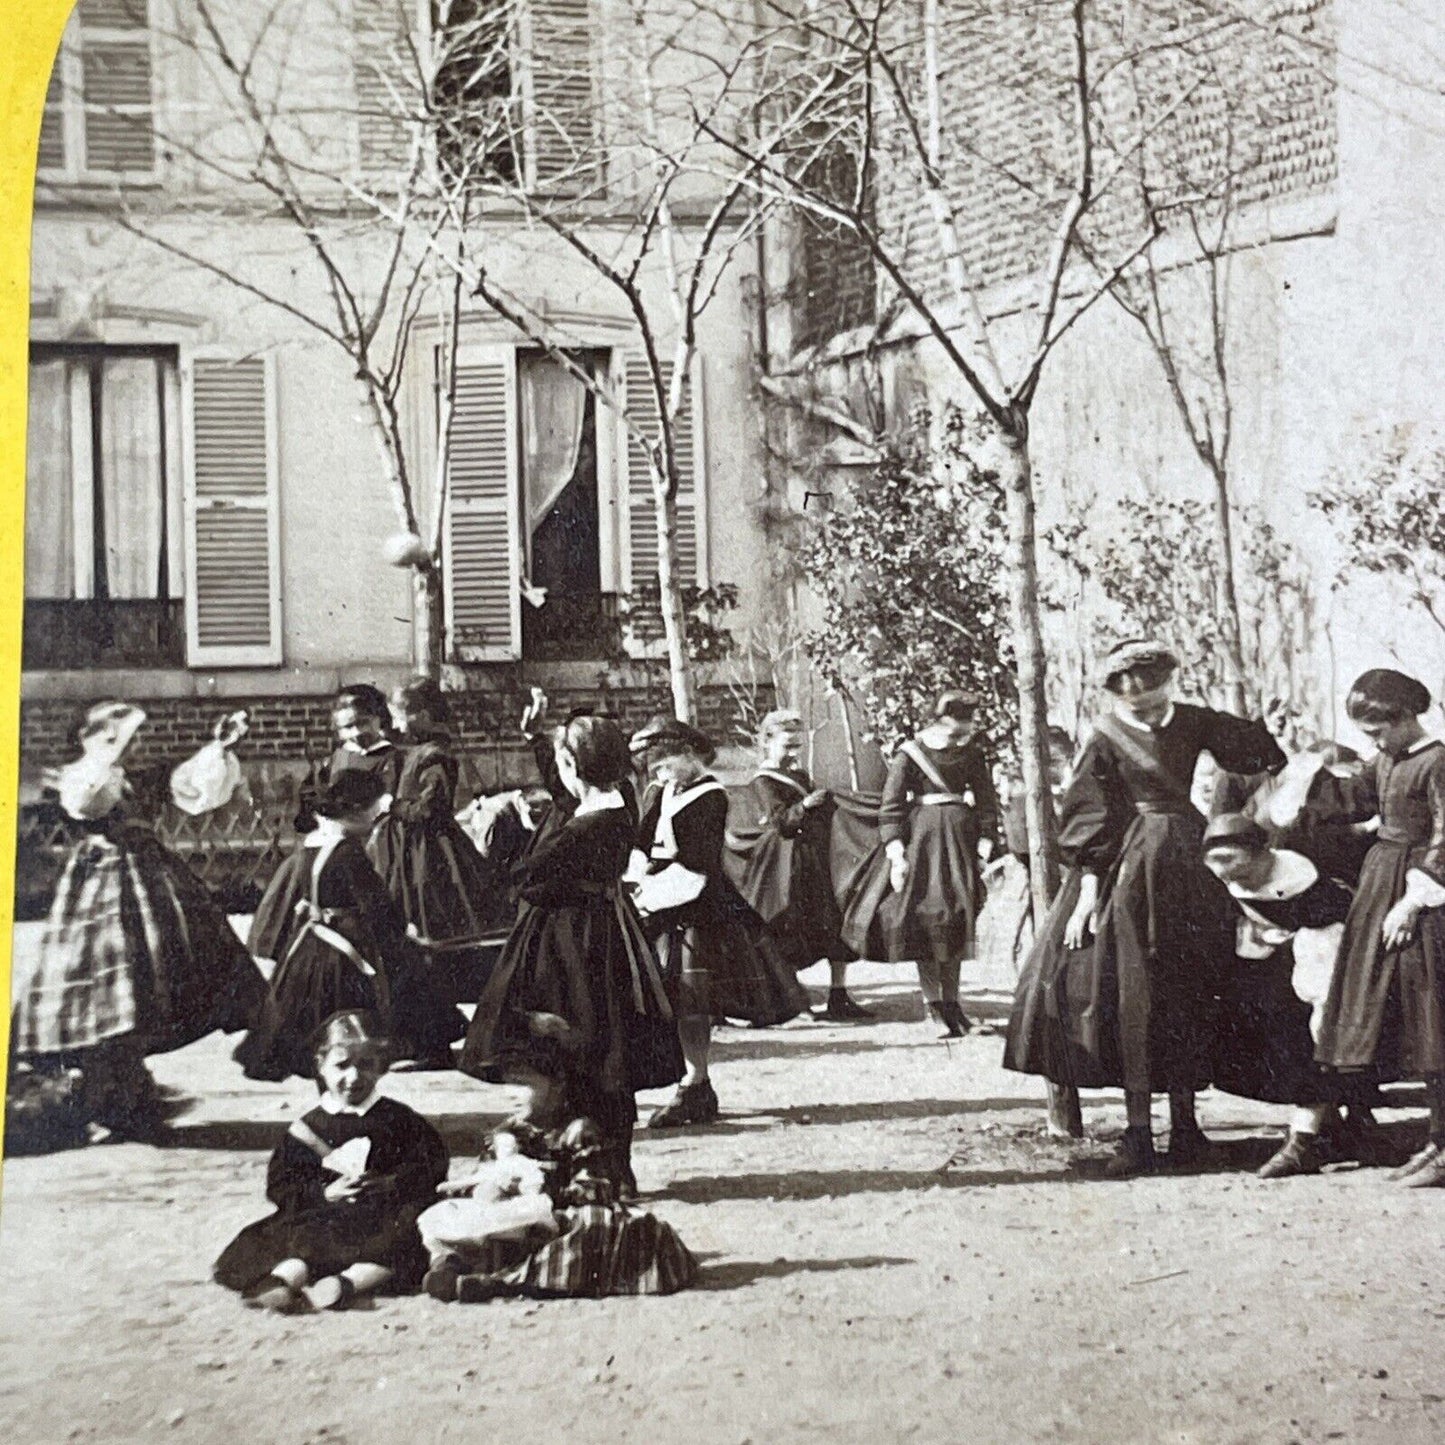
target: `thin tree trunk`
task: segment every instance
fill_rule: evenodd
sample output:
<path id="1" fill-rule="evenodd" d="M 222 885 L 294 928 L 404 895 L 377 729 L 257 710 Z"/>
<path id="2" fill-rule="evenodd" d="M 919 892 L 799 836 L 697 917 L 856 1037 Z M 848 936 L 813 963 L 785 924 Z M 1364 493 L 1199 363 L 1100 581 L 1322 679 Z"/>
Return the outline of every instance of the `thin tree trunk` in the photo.
<path id="1" fill-rule="evenodd" d="M 412 568 L 414 665 L 419 673 L 433 679 L 440 678 L 444 655 L 445 637 L 445 614 L 443 588 L 439 569 L 433 565 Z"/>
<path id="2" fill-rule="evenodd" d="M 1242 716 L 1248 712 L 1238 597 L 1234 562 L 1232 513 L 1228 490 L 1227 470 L 1221 465 L 1211 467 L 1214 483 L 1214 507 L 1221 554 L 1217 577 L 1216 608 L 1219 618 L 1226 671 L 1226 704 L 1230 711 Z"/>
<path id="3" fill-rule="evenodd" d="M 1019 705 L 1020 747 L 1030 859 L 1030 886 L 1035 916 L 1041 927 L 1058 886 L 1058 856 L 1050 793 L 1047 736 L 1046 663 L 1039 610 L 1035 507 L 1028 443 L 1028 416 L 1015 412 L 1013 433 L 1005 438 L 1008 463 L 1004 470 L 1010 555 L 1009 578 Z"/>
<path id="4" fill-rule="evenodd" d="M 678 719 L 690 724 L 695 721 L 696 711 L 694 687 L 687 650 L 686 619 L 679 580 L 675 574 L 676 546 L 676 502 L 665 476 L 654 466 L 651 473 L 658 547 L 659 604 L 666 646 L 670 689 L 674 713 Z"/>

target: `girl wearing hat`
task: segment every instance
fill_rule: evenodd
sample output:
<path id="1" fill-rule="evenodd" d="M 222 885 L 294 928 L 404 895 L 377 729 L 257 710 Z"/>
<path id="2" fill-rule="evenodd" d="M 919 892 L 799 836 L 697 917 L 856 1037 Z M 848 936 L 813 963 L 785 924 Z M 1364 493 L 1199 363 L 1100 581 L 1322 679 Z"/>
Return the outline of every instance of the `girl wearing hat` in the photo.
<path id="1" fill-rule="evenodd" d="M 650 936 L 656 941 L 673 994 L 685 1071 L 675 1097 L 648 1120 L 651 1128 L 715 1121 L 719 1103 L 708 1074 L 712 1020 L 736 1017 L 758 1026 L 780 1023 L 808 1009 L 808 998 L 760 919 L 725 876 L 723 860 L 729 799 L 723 784 L 707 771 L 715 752 L 705 733 L 674 719 L 647 737 L 647 759 L 659 785 L 650 795 L 639 827 L 638 845 L 643 858 L 634 896 Z"/>
<path id="2" fill-rule="evenodd" d="M 779 709 L 766 714 L 758 731 L 763 764 L 740 797 L 728 835 L 728 868 L 741 893 L 766 923 L 773 938 L 793 968 L 801 971 L 825 957 L 830 963 L 830 991 L 821 1018 L 837 1022 L 857 1022 L 873 1016 L 849 997 L 846 988 L 847 961 L 853 956 L 840 937 L 842 917 L 834 890 L 830 863 L 833 798 L 827 790 L 815 788 L 802 763 L 803 719 L 795 710 Z"/>
<path id="3" fill-rule="evenodd" d="M 960 691 L 940 696 L 933 721 L 899 749 L 891 762 L 880 803 L 880 834 L 889 861 L 896 914 L 890 940 L 890 957 L 895 961 L 916 960 L 921 991 L 929 1012 L 944 1028 L 944 1037 L 960 1037 L 970 1027 L 957 1000 L 961 960 L 973 956 L 976 919 L 984 898 L 979 863 L 991 855 L 1000 814 L 988 759 L 975 741 L 976 698 Z"/>
<path id="4" fill-rule="evenodd" d="M 461 1035 L 461 1015 L 428 994 L 400 913 L 367 856 L 364 845 L 384 801 L 382 777 L 368 770 L 343 770 L 312 804 L 316 824 L 272 877 L 254 917 L 249 942 L 253 955 L 274 961 L 275 969 L 260 1022 L 235 1050 L 248 1077 L 270 1081 L 312 1073 L 314 1035 L 323 1021 L 340 1010 L 360 1010 L 371 1014 L 385 1031 L 404 1027 L 408 1047 L 423 1053 L 445 1049 L 445 1038 Z"/>
<path id="5" fill-rule="evenodd" d="M 446 1145 L 431 1125 L 411 1109 L 377 1092 L 390 1053 L 373 1020 L 354 1010 L 328 1017 L 309 1042 L 312 1067 L 322 1094 L 317 1105 L 291 1124 L 268 1165 L 266 1191 L 275 1213 L 244 1228 L 222 1253 L 213 1269 L 216 1282 L 241 1294 L 248 1305 L 287 1314 L 345 1307 L 383 1287 L 415 1288 L 427 1263 L 415 1221 L 433 1201 L 450 1168 Z"/>
<path id="6" fill-rule="evenodd" d="M 1210 1083 L 1217 970 L 1233 950 L 1234 907 L 1225 888 L 1205 866 L 1199 849 L 1205 823 L 1190 798 L 1191 783 L 1202 752 L 1231 773 L 1278 772 L 1287 760 L 1264 724 L 1173 700 L 1174 654 L 1157 642 L 1134 640 L 1119 644 L 1104 659 L 1099 678 L 1109 700 L 1078 760 L 1060 806 L 1060 851 L 1069 873 L 1024 964 L 1009 1025 L 1004 1066 L 1077 1087 L 1124 1087 L 1128 1124 L 1109 1172 L 1116 1178 L 1149 1171 L 1156 1165 L 1151 1128 L 1151 1094 L 1167 1091 L 1171 1106 L 1170 1162 L 1186 1165 L 1199 1160 L 1206 1143 L 1194 1116 L 1193 1091 Z"/>
<path id="7" fill-rule="evenodd" d="M 138 816 L 137 795 L 123 763 L 146 716 L 142 710 L 118 700 L 89 705 L 73 734 L 82 756 L 52 775 L 58 802 L 77 834 L 61 875 L 39 946 L 27 971 L 15 971 L 11 1045 L 16 1061 L 37 1075 L 78 1071 L 81 1110 L 87 1122 L 127 1137 L 149 1136 L 161 1126 L 160 1112 L 144 1058 L 183 1047 L 214 1030 L 236 1031 L 251 1025 L 265 995 L 265 981 L 205 887 Z M 215 742 L 228 751 L 239 739 L 244 723 L 237 717 L 217 726 Z"/>
<path id="8" fill-rule="evenodd" d="M 525 1119 L 548 1128 L 583 1114 L 602 1128 L 610 1178 L 621 1188 L 632 1184 L 630 1157 L 636 1092 L 676 1083 L 683 1073 L 676 1024 L 650 944 L 621 880 L 634 846 L 635 822 L 626 794 L 630 762 L 626 738 L 612 720 L 581 714 L 559 729 L 552 768 L 555 822 L 518 863 L 514 875 L 521 898 L 520 912 L 497 965 L 482 992 L 462 1053 L 461 1068 L 487 1081 L 518 1084 L 530 1091 Z"/>
<path id="9" fill-rule="evenodd" d="M 1316 1058 L 1326 1068 L 1375 1080 L 1424 1079 L 1430 1090 L 1430 1135 L 1424 1146 L 1394 1176 L 1408 1188 L 1445 1186 L 1445 745 L 1426 734 L 1418 719 L 1431 705 L 1428 690 L 1415 679 L 1391 669 L 1374 669 L 1357 678 L 1347 698 L 1346 713 L 1380 750 L 1372 770 L 1359 777 L 1339 777 L 1322 769 L 1309 783 L 1302 820 L 1360 821 L 1379 816 L 1376 840 L 1365 860 L 1320 1026 Z M 1289 807 L 1276 798 L 1273 812 L 1281 822 Z"/>
<path id="10" fill-rule="evenodd" d="M 1266 1180 L 1318 1172 L 1324 1162 L 1320 1134 L 1340 1103 L 1350 1103 L 1352 1127 L 1368 1116 L 1368 1094 L 1324 1073 L 1314 1062 L 1314 1036 L 1328 991 L 1351 894 L 1343 884 L 1321 872 L 1305 855 L 1289 849 L 1271 847 L 1263 827 L 1241 812 L 1216 817 L 1205 830 L 1202 847 L 1205 865 L 1226 887 L 1236 907 L 1234 950 L 1220 989 L 1221 1010 L 1213 1075 L 1215 1088 L 1241 1097 L 1293 1105 L 1287 1141 L 1258 1172 Z"/>

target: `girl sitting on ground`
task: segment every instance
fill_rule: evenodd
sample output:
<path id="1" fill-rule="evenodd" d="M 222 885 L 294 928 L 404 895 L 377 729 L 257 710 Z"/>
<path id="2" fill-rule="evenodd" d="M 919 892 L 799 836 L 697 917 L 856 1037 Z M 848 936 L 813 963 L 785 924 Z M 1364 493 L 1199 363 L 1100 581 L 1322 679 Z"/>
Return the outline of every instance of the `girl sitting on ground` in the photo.
<path id="1" fill-rule="evenodd" d="M 377 1091 L 388 1064 L 386 1044 L 363 1013 L 345 1011 L 326 1021 L 316 1042 L 315 1065 L 321 1093 L 319 1104 L 293 1123 L 271 1157 L 266 1192 L 276 1213 L 243 1229 L 219 1257 L 213 1273 L 218 1283 L 241 1294 L 248 1305 L 282 1313 L 341 1308 L 386 1286 L 399 1291 L 415 1287 L 426 1264 L 415 1220 L 434 1199 L 450 1165 L 445 1144 L 426 1119 Z"/>

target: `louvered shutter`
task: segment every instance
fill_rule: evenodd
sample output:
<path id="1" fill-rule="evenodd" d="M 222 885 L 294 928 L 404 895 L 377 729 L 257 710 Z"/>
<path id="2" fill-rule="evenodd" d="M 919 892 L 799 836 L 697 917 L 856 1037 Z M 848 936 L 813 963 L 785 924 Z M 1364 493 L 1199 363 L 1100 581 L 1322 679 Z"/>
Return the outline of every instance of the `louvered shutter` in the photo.
<path id="1" fill-rule="evenodd" d="M 624 590 L 635 595 L 658 580 L 658 548 L 655 506 L 646 450 L 634 429 L 652 438 L 659 431 L 660 416 L 648 364 L 642 355 L 628 352 L 622 358 L 621 373 L 614 381 L 631 426 L 622 428 L 618 448 L 627 514 Z M 678 570 L 683 586 L 708 586 L 702 424 L 702 365 L 697 358 L 675 427 L 675 443 L 680 476 L 677 498 L 676 545 Z M 634 595 L 629 629 L 640 648 L 655 643 L 661 635 L 661 617 L 641 611 Z M 670 384 L 671 366 L 664 367 L 664 386 Z"/>
<path id="2" fill-rule="evenodd" d="M 153 105 L 153 67 L 146 0 L 81 0 L 78 11 L 81 28 L 81 89 L 84 107 L 84 169 L 87 173 L 152 175 L 156 165 Z"/>
<path id="3" fill-rule="evenodd" d="M 413 0 L 352 0 L 352 64 L 356 111 L 358 158 L 362 173 L 374 177 L 404 177 L 410 155 L 408 115 L 420 111 L 414 43 L 415 16 Z"/>
<path id="4" fill-rule="evenodd" d="M 529 110 L 527 129 L 531 183 L 540 188 L 572 194 L 593 191 L 601 174 L 600 123 L 595 51 L 598 32 L 589 0 L 533 0 L 527 10 L 525 40 Z"/>
<path id="5" fill-rule="evenodd" d="M 64 104 L 64 79 L 65 57 L 62 51 L 56 59 L 45 98 L 37 162 L 39 170 L 63 171 L 66 166 L 66 150 Z"/>
<path id="6" fill-rule="evenodd" d="M 195 354 L 183 370 L 186 429 L 186 604 L 188 664 L 198 667 L 273 665 L 282 662 L 277 443 L 274 367 L 272 357 L 230 358 Z"/>
<path id="7" fill-rule="evenodd" d="M 459 661 L 517 660 L 521 654 L 521 548 L 518 419 L 514 349 L 507 347 L 464 347 L 459 355 L 451 444 L 445 541 L 447 616 L 452 655 Z"/>

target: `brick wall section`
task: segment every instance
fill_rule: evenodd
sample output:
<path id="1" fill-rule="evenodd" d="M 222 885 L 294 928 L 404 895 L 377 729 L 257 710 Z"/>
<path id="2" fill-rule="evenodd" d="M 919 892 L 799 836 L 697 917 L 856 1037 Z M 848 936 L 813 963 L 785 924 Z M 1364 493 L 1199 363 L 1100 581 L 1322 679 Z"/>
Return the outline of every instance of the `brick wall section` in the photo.
<path id="1" fill-rule="evenodd" d="M 146 709 L 148 722 L 138 737 L 131 756 L 137 764 L 182 758 L 209 740 L 214 722 L 223 713 L 244 708 L 250 713 L 251 731 L 238 752 L 244 760 L 295 761 L 326 757 L 334 746 L 330 723 L 331 702 L 328 697 L 260 697 L 248 699 L 148 699 L 128 698 Z M 504 788 L 531 780 L 531 761 L 516 729 L 527 694 L 466 692 L 451 695 L 454 732 L 474 789 Z M 67 700 L 28 700 L 21 703 L 20 736 L 22 770 L 29 775 L 75 756 L 67 735 L 85 705 Z M 699 725 L 722 744 L 739 742 L 737 702 L 728 689 L 701 688 L 699 699 Z M 635 687 L 606 692 L 604 705 L 632 730 L 660 709 L 657 694 Z M 605 698 L 595 690 L 550 691 L 553 714 L 562 718 L 575 706 L 600 704 Z"/>

